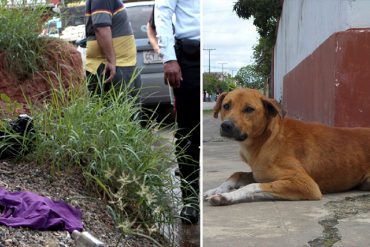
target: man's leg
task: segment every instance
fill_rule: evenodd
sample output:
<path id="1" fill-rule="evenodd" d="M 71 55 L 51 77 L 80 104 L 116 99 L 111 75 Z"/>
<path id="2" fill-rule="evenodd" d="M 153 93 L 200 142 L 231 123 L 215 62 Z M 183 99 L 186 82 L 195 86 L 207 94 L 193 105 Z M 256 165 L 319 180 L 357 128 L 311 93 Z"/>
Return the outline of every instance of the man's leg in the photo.
<path id="1" fill-rule="evenodd" d="M 103 89 L 103 85 L 101 82 L 102 79 L 96 74 L 91 73 L 87 71 L 86 72 L 86 78 L 88 83 L 87 87 L 91 94 L 97 94 L 101 96 Z"/>
<path id="2" fill-rule="evenodd" d="M 199 124 L 200 120 L 200 111 L 197 109 L 200 108 L 200 99 L 196 97 L 199 96 L 199 89 L 197 94 L 196 90 L 176 90 L 175 92 L 177 120 L 178 129 L 176 133 L 177 157 L 178 165 L 182 180 L 181 186 L 183 202 L 185 206 L 191 207 L 198 211 L 199 211 L 199 157 L 200 135 L 200 128 Z M 191 222 L 195 223 L 198 219 L 190 219 Z M 189 218 L 185 215 L 181 215 L 185 218 Z M 195 218 L 199 217 L 196 212 Z"/>
<path id="3" fill-rule="evenodd" d="M 189 222 L 194 223 L 198 222 L 199 212 L 199 164 L 200 130 L 200 52 L 188 54 L 180 48 L 177 51 L 177 57 L 181 68 L 183 80 L 181 84 L 180 88 L 174 90 L 178 129 L 176 134 L 177 142 L 177 157 L 180 172 L 183 180 L 182 185 L 182 190 L 184 207 L 181 213 L 182 217 Z"/>
<path id="4" fill-rule="evenodd" d="M 103 80 L 107 77 L 102 74 L 104 67 L 103 63 L 99 68 L 97 74 L 93 74 L 87 71 L 86 76 L 88 80 L 88 88 L 90 92 L 100 95 L 109 91 L 114 87 L 115 91 L 123 90 L 129 86 L 132 90 L 131 94 L 134 96 L 138 93 L 141 87 L 141 78 L 138 70 L 136 66 L 122 67 L 116 67 L 116 74 L 112 81 L 113 82 L 104 83 Z M 138 102 L 140 102 L 140 97 L 138 97 Z"/>
<path id="5" fill-rule="evenodd" d="M 184 90 L 176 93 L 175 92 L 178 129 L 176 133 L 177 145 L 177 149 L 179 168 L 181 175 L 185 179 L 189 186 L 183 186 L 183 196 L 185 202 L 189 202 L 190 197 L 192 197 L 191 202 L 198 201 L 199 187 L 199 157 L 200 135 L 200 128 L 199 124 L 200 118 L 200 113 L 197 109 L 199 106 L 199 99 L 188 96 L 195 92 Z"/>
<path id="6" fill-rule="evenodd" d="M 139 69 L 135 66 L 132 66 L 128 67 L 117 67 L 117 72 L 116 76 L 113 80 L 114 86 L 117 93 L 120 90 L 130 90 L 130 96 L 135 97 L 135 101 L 140 110 L 135 114 L 134 119 L 139 120 L 143 119 L 142 118 L 141 113 L 141 78 L 139 73 Z"/>
<path id="7" fill-rule="evenodd" d="M 139 71 L 136 66 L 130 66 L 128 67 L 117 67 L 116 75 L 113 79 L 113 83 L 116 91 L 117 91 L 124 88 L 129 86 L 129 88 L 133 90 L 132 94 L 135 95 L 138 93 L 141 87 L 141 78 L 139 72 Z"/>

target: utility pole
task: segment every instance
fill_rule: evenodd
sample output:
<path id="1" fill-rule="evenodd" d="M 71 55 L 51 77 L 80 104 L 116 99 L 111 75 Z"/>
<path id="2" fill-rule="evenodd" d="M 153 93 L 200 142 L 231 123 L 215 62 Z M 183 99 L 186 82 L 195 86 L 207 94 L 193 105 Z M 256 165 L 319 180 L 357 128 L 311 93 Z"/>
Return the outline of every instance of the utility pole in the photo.
<path id="1" fill-rule="evenodd" d="M 221 64 L 222 68 L 222 77 L 224 81 L 223 67 L 224 64 L 228 64 L 225 62 L 222 62 L 218 64 Z"/>
<path id="2" fill-rule="evenodd" d="M 208 73 L 210 74 L 210 52 L 214 50 L 217 50 L 212 48 L 210 50 L 209 48 L 207 49 L 204 48 L 203 50 L 207 50 L 209 54 L 209 69 Z"/>

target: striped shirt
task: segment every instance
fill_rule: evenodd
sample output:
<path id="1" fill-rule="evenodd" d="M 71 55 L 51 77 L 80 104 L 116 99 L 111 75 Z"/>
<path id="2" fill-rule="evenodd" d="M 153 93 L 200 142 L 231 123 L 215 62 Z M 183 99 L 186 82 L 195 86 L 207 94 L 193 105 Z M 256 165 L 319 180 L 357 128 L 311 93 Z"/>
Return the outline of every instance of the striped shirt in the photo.
<path id="1" fill-rule="evenodd" d="M 124 4 L 119 0 L 87 0 L 86 5 L 85 21 L 87 42 L 86 61 L 86 70 L 94 74 L 101 63 L 106 63 L 107 61 L 96 40 L 95 31 L 96 27 L 111 27 L 113 42 L 113 46 L 116 56 L 116 66 L 120 67 L 135 66 L 136 64 L 136 47 L 132 29 L 128 19 L 128 16 Z"/>

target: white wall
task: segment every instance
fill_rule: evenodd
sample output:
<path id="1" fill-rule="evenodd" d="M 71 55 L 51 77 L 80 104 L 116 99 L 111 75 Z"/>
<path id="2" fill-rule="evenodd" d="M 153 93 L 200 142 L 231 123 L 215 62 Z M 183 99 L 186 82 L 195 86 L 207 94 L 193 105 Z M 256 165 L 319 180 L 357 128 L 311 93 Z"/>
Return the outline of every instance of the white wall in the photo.
<path id="1" fill-rule="evenodd" d="M 274 57 L 274 95 L 277 100 L 282 98 L 284 76 L 294 68 L 304 59 L 308 56 L 322 43 L 335 32 L 344 31 L 350 28 L 366 28 L 370 27 L 370 0 L 284 0 L 283 9 L 279 25 Z"/>

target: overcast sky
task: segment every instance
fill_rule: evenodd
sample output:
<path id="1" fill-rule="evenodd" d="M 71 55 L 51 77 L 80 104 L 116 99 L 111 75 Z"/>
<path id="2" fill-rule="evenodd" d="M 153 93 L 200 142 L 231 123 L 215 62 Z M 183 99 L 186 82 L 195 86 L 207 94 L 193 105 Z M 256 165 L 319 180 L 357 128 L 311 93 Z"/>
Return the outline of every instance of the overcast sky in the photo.
<path id="1" fill-rule="evenodd" d="M 221 72 L 223 66 L 219 63 L 227 63 L 223 65 L 224 71 L 235 75 L 239 68 L 252 63 L 252 56 L 253 54 L 252 47 L 256 44 L 258 36 L 257 32 L 252 20 L 245 20 L 238 17 L 232 10 L 235 0 L 203 0 L 203 17 L 202 41 L 204 49 L 210 48 L 217 49 L 211 52 L 211 72 Z M 203 51 L 203 71 L 208 73 L 208 51 Z"/>

